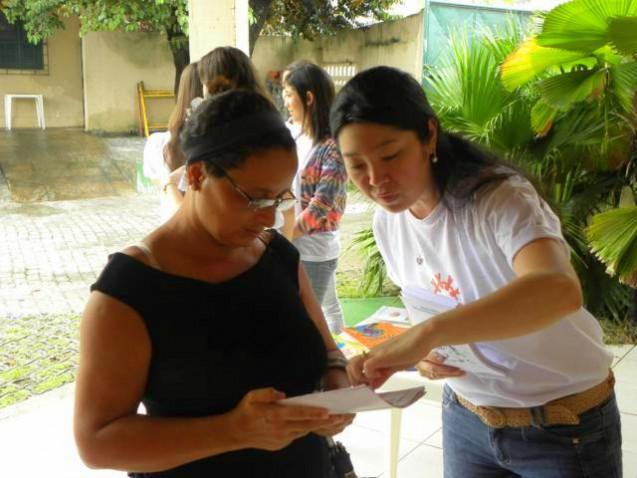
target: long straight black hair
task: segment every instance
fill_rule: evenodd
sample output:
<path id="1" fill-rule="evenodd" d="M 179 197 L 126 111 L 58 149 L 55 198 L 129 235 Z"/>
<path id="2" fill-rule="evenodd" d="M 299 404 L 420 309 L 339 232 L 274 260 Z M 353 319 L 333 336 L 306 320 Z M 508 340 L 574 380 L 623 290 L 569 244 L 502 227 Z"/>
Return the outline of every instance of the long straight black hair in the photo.
<path id="1" fill-rule="evenodd" d="M 435 152 L 439 161 L 431 163 L 434 180 L 441 196 L 445 202 L 452 198 L 464 203 L 472 198 L 477 191 L 488 184 L 495 184 L 515 174 L 519 174 L 517 170 L 499 160 L 496 156 L 473 143 L 455 134 L 447 132 L 442 129 L 421 85 L 407 73 L 391 67 L 381 66 L 362 71 L 355 76 L 340 90 L 331 109 L 330 122 L 332 135 L 338 143 L 338 135 L 342 128 L 352 123 L 373 123 L 390 126 L 401 130 L 414 131 L 423 143 L 430 137 L 429 120 L 433 119 L 438 132 Z"/>
<path id="2" fill-rule="evenodd" d="M 283 81 L 297 92 L 304 106 L 304 125 L 309 120 L 309 134 L 314 144 L 318 143 L 330 135 L 330 126 L 329 122 L 330 108 L 334 99 L 335 91 L 334 84 L 328 73 L 318 65 L 304 60 L 299 60 L 286 67 Z M 307 92 L 312 92 L 314 99 L 312 105 L 307 105 Z"/>

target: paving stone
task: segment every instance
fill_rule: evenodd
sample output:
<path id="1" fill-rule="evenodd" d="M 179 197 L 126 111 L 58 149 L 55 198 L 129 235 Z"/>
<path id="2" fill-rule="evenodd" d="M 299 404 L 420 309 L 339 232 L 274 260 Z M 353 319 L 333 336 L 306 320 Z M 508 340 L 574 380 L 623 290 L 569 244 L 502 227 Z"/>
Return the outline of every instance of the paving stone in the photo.
<path id="1" fill-rule="evenodd" d="M 51 386 L 58 386 L 73 379 L 77 362 L 78 319 L 89 295 L 89 288 L 105 265 L 109 254 L 139 240 L 158 225 L 157 207 L 159 198 L 155 195 L 130 193 L 118 196 L 77 200 L 33 203 L 28 207 L 12 202 L 6 192 L 6 185 L 0 180 L 0 407 L 49 390 Z"/>

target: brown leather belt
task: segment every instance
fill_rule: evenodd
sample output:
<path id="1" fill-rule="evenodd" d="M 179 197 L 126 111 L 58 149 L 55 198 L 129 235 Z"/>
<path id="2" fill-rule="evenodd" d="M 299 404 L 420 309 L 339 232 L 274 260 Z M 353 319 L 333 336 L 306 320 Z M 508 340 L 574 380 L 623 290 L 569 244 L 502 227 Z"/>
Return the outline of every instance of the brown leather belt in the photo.
<path id="1" fill-rule="evenodd" d="M 464 407 L 478 416 L 483 423 L 493 428 L 539 426 L 562 425 L 576 425 L 580 423 L 579 415 L 603 403 L 612 393 L 615 381 L 614 376 L 611 370 L 607 379 L 595 386 L 587 390 L 551 401 L 542 406 L 527 408 L 511 408 L 484 406 L 477 406 L 456 394 L 457 401 Z"/>

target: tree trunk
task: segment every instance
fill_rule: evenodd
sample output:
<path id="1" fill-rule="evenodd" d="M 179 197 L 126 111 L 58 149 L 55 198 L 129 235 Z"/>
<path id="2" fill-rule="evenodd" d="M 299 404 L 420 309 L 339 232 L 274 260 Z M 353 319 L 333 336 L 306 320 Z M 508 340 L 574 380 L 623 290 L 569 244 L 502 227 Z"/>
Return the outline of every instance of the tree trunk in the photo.
<path id="1" fill-rule="evenodd" d="M 273 0 L 250 0 L 249 3 L 256 21 L 249 27 L 249 55 L 252 56 L 256 42 L 265 23 L 269 16 Z"/>
<path id="2" fill-rule="evenodd" d="M 176 35 L 167 30 L 167 35 L 170 46 L 175 68 L 174 89 L 175 96 L 177 95 L 181 73 L 190 62 L 188 38 L 183 33 Z"/>

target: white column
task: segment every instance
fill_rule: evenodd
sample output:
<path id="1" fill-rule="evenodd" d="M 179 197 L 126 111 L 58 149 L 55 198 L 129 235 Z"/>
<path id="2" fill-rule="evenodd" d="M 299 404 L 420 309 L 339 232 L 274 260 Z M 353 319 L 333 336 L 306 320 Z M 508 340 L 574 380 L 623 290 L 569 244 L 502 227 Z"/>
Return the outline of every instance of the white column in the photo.
<path id="1" fill-rule="evenodd" d="M 211 50 L 219 46 L 234 46 L 249 54 L 249 35 L 248 0 L 189 0 L 189 44 L 191 61 L 196 61 Z"/>

